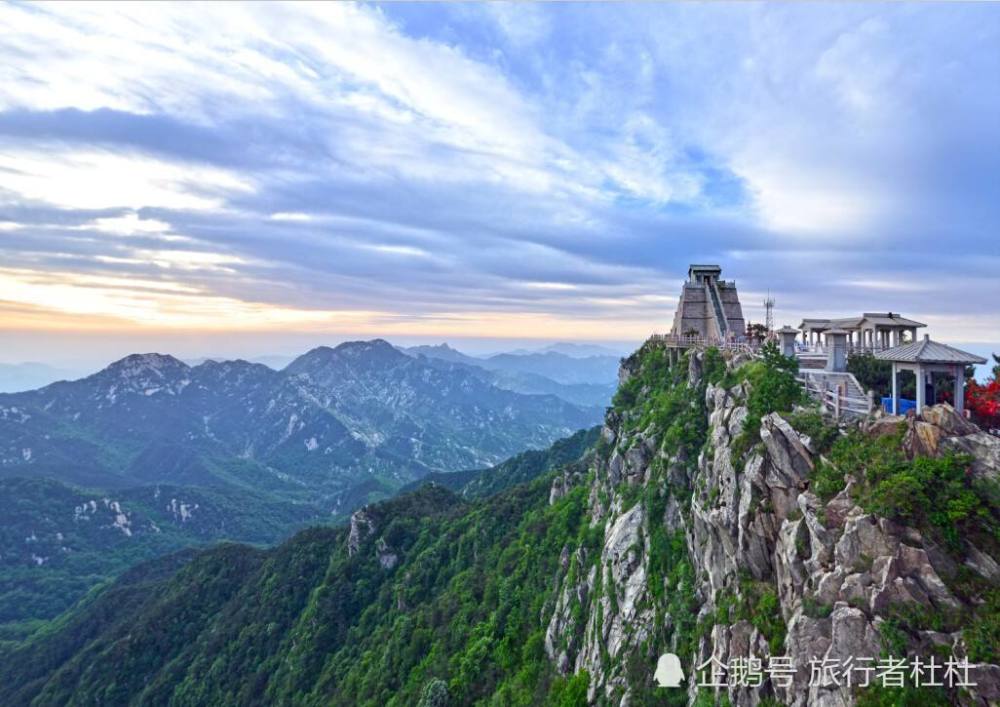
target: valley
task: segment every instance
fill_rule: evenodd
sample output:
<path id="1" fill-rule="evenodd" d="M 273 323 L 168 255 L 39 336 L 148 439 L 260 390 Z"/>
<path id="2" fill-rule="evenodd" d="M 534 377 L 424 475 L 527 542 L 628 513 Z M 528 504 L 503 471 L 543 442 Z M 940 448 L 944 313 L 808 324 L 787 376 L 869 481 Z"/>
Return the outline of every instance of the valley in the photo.
<path id="1" fill-rule="evenodd" d="M 182 549 L 228 540 L 265 546 L 280 541 L 306 525 L 343 523 L 354 509 L 430 479 L 464 478 L 487 490 L 530 478 L 553 465 L 545 451 L 556 439 L 570 437 L 559 460 L 578 457 L 592 437 L 573 434 L 598 423 L 604 411 L 599 405 L 581 405 L 536 388 L 526 394 L 497 385 L 493 372 L 479 366 L 406 353 L 381 340 L 313 349 L 277 371 L 256 362 L 206 360 L 194 366 L 162 354 L 133 354 L 84 379 L 55 383 L 37 390 L 0 396 L 0 507 L 8 509 L 0 533 L 0 640 L 17 640 L 132 565 Z M 566 386 L 534 373 L 530 381 L 559 390 Z"/>

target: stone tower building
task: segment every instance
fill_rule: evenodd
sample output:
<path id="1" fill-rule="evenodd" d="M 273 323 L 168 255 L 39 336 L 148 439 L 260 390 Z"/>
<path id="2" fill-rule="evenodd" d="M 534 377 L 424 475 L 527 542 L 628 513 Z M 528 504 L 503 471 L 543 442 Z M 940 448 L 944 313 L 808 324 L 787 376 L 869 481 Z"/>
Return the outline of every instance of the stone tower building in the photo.
<path id="1" fill-rule="evenodd" d="M 683 286 L 671 333 L 677 335 L 695 335 L 711 339 L 735 339 L 745 336 L 746 328 L 735 282 L 721 280 L 721 267 L 717 265 L 694 265 L 689 266 L 688 279 Z"/>

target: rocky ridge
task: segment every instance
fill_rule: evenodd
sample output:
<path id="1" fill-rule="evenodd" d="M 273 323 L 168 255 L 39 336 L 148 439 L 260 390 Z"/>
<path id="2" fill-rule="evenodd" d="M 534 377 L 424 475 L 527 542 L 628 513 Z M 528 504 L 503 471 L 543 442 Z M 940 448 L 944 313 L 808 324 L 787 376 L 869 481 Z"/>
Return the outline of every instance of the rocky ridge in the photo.
<path id="1" fill-rule="evenodd" d="M 792 427 L 793 414 L 772 412 L 760 420 L 759 441 L 747 449 L 743 437 L 752 383 L 734 373 L 747 362 L 740 358 L 727 361 L 724 375 L 716 351 L 686 356 L 686 370 L 665 370 L 658 353 L 647 346 L 623 362 L 620 385 L 633 399 L 609 411 L 590 483 L 591 521 L 604 526 L 604 542 L 599 558 L 564 549 L 563 566 L 545 637 L 545 651 L 563 675 L 587 670 L 591 702 L 619 705 L 639 704 L 650 691 L 671 704 L 714 703 L 688 674 L 687 695 L 657 693 L 650 681 L 657 655 L 668 650 L 678 653 L 687 671 L 713 658 L 724 664 L 739 657 L 788 657 L 797 670 L 790 686 L 776 685 L 766 677 L 759 686 L 729 686 L 728 698 L 733 705 L 775 704 L 836 706 L 856 703 L 856 689 L 836 684 L 810 686 L 810 660 L 837 661 L 889 655 L 968 655 L 962 630 L 899 632 L 894 612 L 901 610 L 967 616 L 973 607 L 950 586 L 960 569 L 974 574 L 977 582 L 1000 585 L 1000 567 L 988 551 L 967 542 L 961 562 L 922 531 L 864 510 L 853 493 L 856 480 L 847 473 L 845 487 L 826 501 L 810 488 L 818 464 L 827 462 L 816 442 Z M 934 406 L 919 419 L 887 417 L 865 423 L 867 436 L 894 433 L 905 423 L 904 449 L 910 458 L 956 451 L 972 455 L 972 474 L 995 481 L 1000 471 L 1000 442 L 943 406 Z M 993 704 L 1000 700 L 1000 665 L 974 663 L 970 672 L 978 685 L 948 699 L 967 704 Z M 675 405 L 666 428 L 648 414 L 653 398 Z M 570 480 L 558 476 L 552 488 L 553 499 L 564 493 Z M 691 418 L 679 426 L 676 419 L 685 413 Z M 660 367 L 650 376 L 650 359 Z"/>

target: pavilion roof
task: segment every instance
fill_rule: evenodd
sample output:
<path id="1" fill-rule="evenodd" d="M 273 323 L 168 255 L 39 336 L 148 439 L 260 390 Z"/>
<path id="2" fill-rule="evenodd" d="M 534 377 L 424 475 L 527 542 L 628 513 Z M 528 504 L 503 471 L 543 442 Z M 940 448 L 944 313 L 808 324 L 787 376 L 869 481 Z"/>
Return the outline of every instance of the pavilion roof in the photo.
<path id="1" fill-rule="evenodd" d="M 895 313 L 869 313 L 865 312 L 861 319 L 868 323 L 877 325 L 890 326 L 917 327 L 926 327 L 926 324 L 909 319 Z"/>
<path id="2" fill-rule="evenodd" d="M 926 324 L 909 319 L 895 313 L 887 312 L 878 313 L 874 312 L 866 312 L 861 316 L 841 318 L 804 318 L 798 329 L 820 329 L 834 327 L 855 330 L 865 325 L 873 325 L 889 327 L 925 327 Z"/>
<path id="3" fill-rule="evenodd" d="M 875 352 L 875 358 L 883 360 L 910 363 L 942 363 L 965 364 L 981 364 L 986 363 L 986 359 L 939 342 L 932 341 L 925 335 L 923 339 L 880 351 Z"/>
<path id="4" fill-rule="evenodd" d="M 839 328 L 854 329 L 860 326 L 864 319 L 861 317 L 853 317 L 851 318 L 840 318 L 831 320 L 831 325 Z"/>
<path id="5" fill-rule="evenodd" d="M 830 319 L 812 318 L 807 318 L 802 320 L 802 322 L 799 327 L 799 329 L 807 328 L 811 325 L 816 326 L 828 326 L 831 321 Z"/>

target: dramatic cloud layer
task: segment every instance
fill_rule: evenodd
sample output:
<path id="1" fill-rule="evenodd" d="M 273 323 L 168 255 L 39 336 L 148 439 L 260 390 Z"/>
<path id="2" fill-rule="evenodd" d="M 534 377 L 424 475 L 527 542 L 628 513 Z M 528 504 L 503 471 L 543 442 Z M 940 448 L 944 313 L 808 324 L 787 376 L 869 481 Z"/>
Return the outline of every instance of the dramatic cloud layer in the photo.
<path id="1" fill-rule="evenodd" d="M 688 262 L 719 262 L 739 283 L 749 318 L 758 319 L 765 291 L 778 298 L 778 322 L 878 309 L 900 311 L 930 323 L 936 336 L 958 341 L 1000 342 L 1000 7 L 989 5 L 528 5 L 24 4 L 0 4 L 0 327 L 9 330 L 288 330 L 349 334 L 628 339 L 666 328 Z"/>

